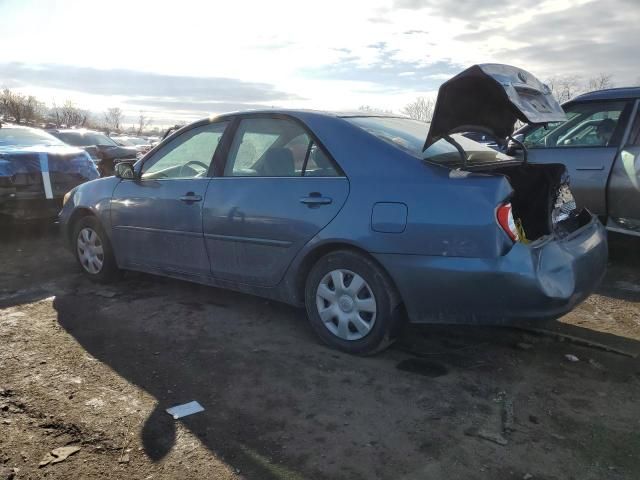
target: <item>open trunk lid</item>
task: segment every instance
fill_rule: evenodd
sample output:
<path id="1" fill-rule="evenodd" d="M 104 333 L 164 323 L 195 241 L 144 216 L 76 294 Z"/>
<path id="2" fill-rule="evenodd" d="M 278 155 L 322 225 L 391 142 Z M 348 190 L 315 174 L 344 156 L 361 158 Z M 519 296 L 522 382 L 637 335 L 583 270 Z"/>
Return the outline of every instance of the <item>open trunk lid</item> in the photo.
<path id="1" fill-rule="evenodd" d="M 453 133 L 471 131 L 487 132 L 500 142 L 506 142 L 513 132 L 517 120 L 531 124 L 537 124 L 566 120 L 565 114 L 548 87 L 531 74 L 519 68 L 501 64 L 482 64 L 472 66 L 441 85 L 439 89 L 433 116 L 423 151 L 438 140 Z"/>

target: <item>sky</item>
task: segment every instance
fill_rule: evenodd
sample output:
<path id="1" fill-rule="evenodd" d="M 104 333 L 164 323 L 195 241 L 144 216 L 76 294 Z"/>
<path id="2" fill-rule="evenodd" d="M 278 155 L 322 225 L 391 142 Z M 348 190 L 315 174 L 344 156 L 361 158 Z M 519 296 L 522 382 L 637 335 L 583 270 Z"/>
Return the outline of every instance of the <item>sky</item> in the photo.
<path id="1" fill-rule="evenodd" d="M 440 83 L 476 63 L 498 62 L 519 66 L 543 80 L 553 77 L 578 75 L 586 79 L 601 73 L 611 74 L 616 85 L 633 84 L 639 81 L 640 0 L 519 0 L 503 1 L 481 0 L 322 0 L 219 1 L 71 0 L 0 0 L 0 86 L 35 95 L 50 105 L 71 99 L 80 107 L 97 112 L 120 106 L 131 121 L 142 111 L 159 125 L 192 120 L 223 112 L 264 107 L 307 108 L 326 110 L 354 110 L 364 105 L 396 112 L 418 96 L 435 96 Z"/>

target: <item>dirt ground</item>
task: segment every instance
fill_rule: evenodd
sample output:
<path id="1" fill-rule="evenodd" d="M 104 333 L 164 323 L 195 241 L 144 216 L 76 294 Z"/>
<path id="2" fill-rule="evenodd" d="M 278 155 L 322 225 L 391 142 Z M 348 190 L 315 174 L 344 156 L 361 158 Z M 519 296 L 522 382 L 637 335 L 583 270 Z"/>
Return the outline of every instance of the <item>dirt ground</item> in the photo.
<path id="1" fill-rule="evenodd" d="M 610 270 L 601 289 L 552 329 L 580 340 L 507 328 L 447 327 L 407 327 L 393 348 L 370 359 L 351 357 L 319 345 L 301 310 L 250 296 L 134 273 L 112 286 L 96 286 L 82 277 L 68 252 L 59 244 L 56 229 L 8 231 L 0 226 L 0 480 L 11 478 L 236 479 L 636 479 L 640 478 L 640 359 L 632 357 L 640 352 L 640 240 L 613 238 Z M 164 409 L 195 399 L 206 411 L 175 421 Z M 78 446 L 81 450 L 61 462 L 38 467 L 48 452 L 61 446 Z M 568 361 L 566 354 L 575 355 L 580 361 Z M 596 346 L 579 343 L 586 339 Z"/>

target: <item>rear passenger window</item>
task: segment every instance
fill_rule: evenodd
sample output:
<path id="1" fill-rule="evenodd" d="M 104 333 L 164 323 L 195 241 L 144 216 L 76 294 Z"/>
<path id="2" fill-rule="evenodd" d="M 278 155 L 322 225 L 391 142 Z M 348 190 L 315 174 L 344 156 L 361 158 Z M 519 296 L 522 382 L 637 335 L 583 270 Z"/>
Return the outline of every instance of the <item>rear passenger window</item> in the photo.
<path id="1" fill-rule="evenodd" d="M 230 151 L 225 169 L 225 176 L 295 177 L 304 176 L 337 176 L 338 174 L 332 163 L 302 127 L 294 121 L 274 118 L 255 118 L 242 120 L 235 135 Z"/>

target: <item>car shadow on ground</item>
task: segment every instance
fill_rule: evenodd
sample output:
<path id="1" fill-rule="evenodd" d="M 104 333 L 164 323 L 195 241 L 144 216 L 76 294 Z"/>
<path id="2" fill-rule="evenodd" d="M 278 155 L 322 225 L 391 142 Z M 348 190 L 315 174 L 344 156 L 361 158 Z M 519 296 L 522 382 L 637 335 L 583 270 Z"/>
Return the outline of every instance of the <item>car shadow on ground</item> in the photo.
<path id="1" fill-rule="evenodd" d="M 568 429 L 583 438 L 562 454 L 580 461 L 623 464 L 634 444 L 600 426 L 597 433 L 603 444 L 593 449 L 586 439 L 594 437 L 588 422 L 608 399 L 594 400 L 594 391 L 623 391 L 638 375 L 637 360 L 508 328 L 448 326 L 407 326 L 393 348 L 372 358 L 351 357 L 319 345 L 300 309 L 241 294 L 142 274 L 128 273 L 122 282 L 107 287 L 95 286 L 74 273 L 54 295 L 58 322 L 89 353 L 125 379 L 143 389 L 157 400 L 156 408 L 146 419 L 140 435 L 146 455 L 160 462 L 177 443 L 176 423 L 164 409 L 196 399 L 206 411 L 180 420 L 213 453 L 251 478 L 401 478 L 439 461 L 443 470 L 429 470 L 432 477 L 460 476 L 491 463 L 494 452 L 466 435 L 469 427 L 477 426 L 497 415 L 496 396 L 504 392 L 540 402 L 527 406 L 529 418 L 543 418 L 550 406 L 562 400 L 570 403 L 571 412 L 556 413 L 545 427 L 547 436 L 534 439 L 549 446 Z M 0 235 L 6 255 L 24 249 L 25 257 L 11 263 L 6 279 L 18 292 L 4 299 L 2 307 L 27 303 L 53 295 L 49 284 L 75 268 L 71 256 L 58 244 L 56 227 Z M 625 281 L 638 285 L 627 239 L 612 242 L 611 270 L 599 293 L 635 302 L 634 291 L 621 292 L 614 282 Z M 558 325 L 565 333 L 605 345 L 620 340 L 629 351 L 640 352 L 640 343 L 572 325 Z M 513 444 L 513 458 L 526 457 L 544 464 L 548 449 L 538 456 L 527 442 Z M 585 361 L 575 365 L 563 359 L 568 352 L 606 367 L 606 373 Z M 500 478 L 511 478 L 511 470 L 523 476 L 513 464 Z M 35 272 L 23 280 L 23 270 Z M 554 445 L 559 453 L 567 445 Z M 494 468 L 501 468 L 498 454 Z"/>
<path id="2" fill-rule="evenodd" d="M 60 325 L 91 354 L 130 382 L 136 384 L 157 399 L 157 407 L 145 421 L 141 436 L 145 452 L 153 461 L 161 461 L 176 443 L 176 423 L 164 409 L 196 399 L 207 409 L 203 412 L 180 420 L 209 450 L 251 478 L 365 478 L 369 475 L 399 479 L 398 471 L 379 465 L 365 475 L 359 473 L 363 464 L 374 462 L 373 444 L 384 454 L 385 448 L 407 450 L 406 472 L 418 470 L 426 460 L 411 457 L 412 448 L 388 433 L 395 428 L 406 435 L 424 420 L 424 409 L 412 411 L 403 407 L 404 402 L 430 403 L 429 414 L 451 424 L 442 430 L 434 430 L 427 440 L 415 440 L 416 454 L 431 458 L 457 446 L 464 434 L 457 418 L 463 414 L 477 424 L 492 412 L 495 392 L 514 389 L 530 375 L 533 382 L 544 370 L 563 380 L 564 372 L 543 359 L 532 368 L 538 373 L 526 373 L 523 349 L 536 348 L 538 360 L 552 354 L 560 364 L 568 351 L 590 356 L 609 355 L 608 364 L 617 366 L 611 381 L 624 382 L 631 371 L 624 357 L 572 346 L 507 328 L 448 326 L 408 326 L 392 349 L 372 358 L 351 357 L 319 345 L 299 309 L 245 295 L 139 274 L 129 274 L 123 283 L 109 289 L 117 295 L 97 303 L 91 295 L 74 293 L 57 297 L 54 303 Z M 588 335 L 591 341 L 607 344 L 613 336 L 571 326 L 571 336 Z M 638 342 L 626 343 L 640 352 Z M 551 388 L 552 384 L 535 387 Z"/>

